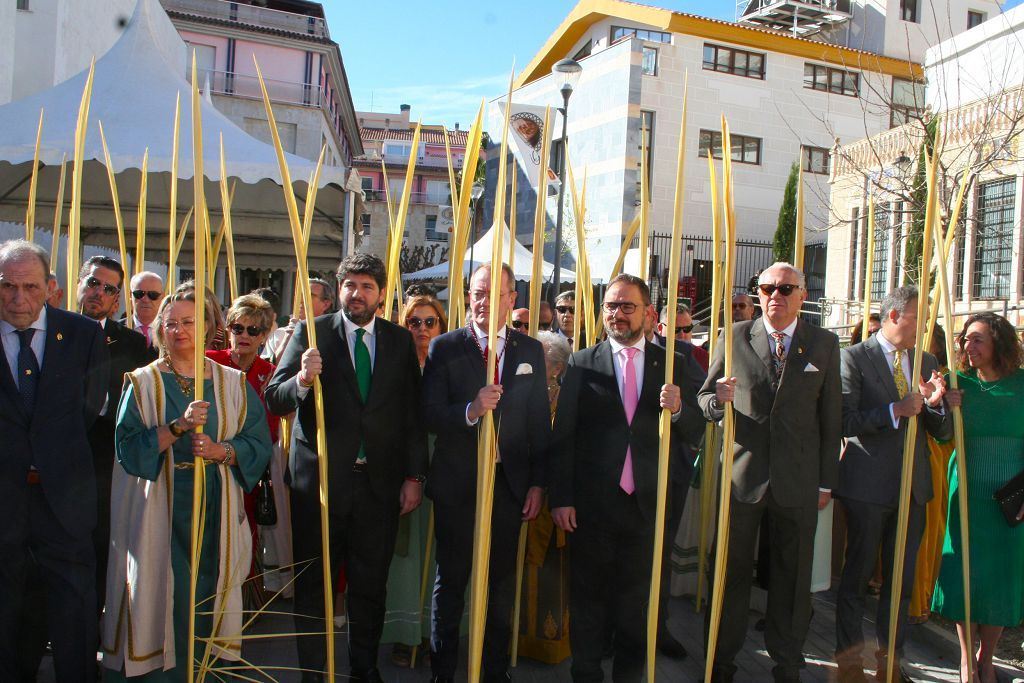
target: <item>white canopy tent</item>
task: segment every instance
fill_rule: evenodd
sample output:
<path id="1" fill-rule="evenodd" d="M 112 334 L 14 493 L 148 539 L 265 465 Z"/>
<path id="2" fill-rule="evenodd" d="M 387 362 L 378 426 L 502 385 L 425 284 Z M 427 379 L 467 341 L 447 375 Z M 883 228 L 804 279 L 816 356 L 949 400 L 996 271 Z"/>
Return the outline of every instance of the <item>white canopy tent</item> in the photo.
<path id="1" fill-rule="evenodd" d="M 514 254 L 513 270 L 517 281 L 528 281 L 532 279 L 533 253 L 517 241 L 513 241 L 508 226 L 503 223 L 502 228 L 504 234 L 502 242 L 505 263 L 508 263 L 509 244 L 512 242 Z M 493 246 L 494 229 L 493 225 L 473 246 L 471 250 L 467 249 L 464 261 L 463 277 L 469 277 L 476 266 L 490 262 Z M 449 262 L 445 261 L 433 266 L 403 276 L 403 281 L 434 281 L 447 280 L 449 275 Z M 543 282 L 551 282 L 554 265 L 545 261 L 542 265 Z M 560 273 L 561 282 L 574 282 L 576 277 L 574 272 L 563 267 Z M 469 260 L 472 253 L 473 261 Z"/>
<path id="2" fill-rule="evenodd" d="M 82 224 L 84 239 L 116 246 L 113 216 L 98 123 L 102 121 L 118 183 L 126 231 L 133 232 L 143 154 L 148 149 L 147 257 L 151 245 L 156 257 L 165 258 L 175 102 L 180 95 L 180 132 L 178 178 L 178 221 L 193 203 L 191 179 L 193 175 L 191 86 L 184 77 L 188 50 L 157 0 L 140 0 L 121 38 L 96 64 L 84 155 Z M 240 267 L 287 267 L 291 241 L 275 149 L 246 133 L 216 109 L 207 96 L 201 102 L 207 201 L 216 227 L 220 202 L 220 171 L 219 142 L 223 136 L 228 178 L 237 183 L 232 216 Z M 62 155 L 67 155 L 69 186 L 76 120 L 87 74 L 82 73 L 49 89 L 0 107 L 0 220 L 24 221 L 40 109 L 44 110 L 36 220 L 43 226 L 51 226 Z M 345 168 L 324 166 L 317 203 L 318 215 L 310 250 L 311 258 L 326 246 L 330 256 L 314 268 L 336 265 L 345 226 L 340 217 L 345 211 Z M 316 163 L 290 154 L 286 157 L 298 196 L 301 202 Z M 190 245 L 182 250 L 183 261 L 190 261 Z M 71 200 L 68 186 L 63 200 Z"/>

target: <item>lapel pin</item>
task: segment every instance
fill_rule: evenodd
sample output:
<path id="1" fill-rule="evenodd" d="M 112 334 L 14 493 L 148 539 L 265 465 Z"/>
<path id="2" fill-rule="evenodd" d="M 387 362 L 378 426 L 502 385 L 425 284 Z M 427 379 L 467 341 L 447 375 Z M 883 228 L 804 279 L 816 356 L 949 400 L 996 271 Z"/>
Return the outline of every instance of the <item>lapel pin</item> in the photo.
<path id="1" fill-rule="evenodd" d="M 57 341 L 61 341 L 63 340 L 63 336 L 62 333 L 58 332 L 56 335 L 56 337 Z"/>
<path id="2" fill-rule="evenodd" d="M 802 347 L 798 347 L 799 348 L 797 350 L 800 355 L 801 353 L 802 355 L 803 351 Z"/>
<path id="3" fill-rule="evenodd" d="M 653 361 L 653 366 L 657 367 L 658 363 L 658 361 L 656 360 Z"/>
<path id="4" fill-rule="evenodd" d="M 106 343 L 109 344 L 113 343 L 113 339 L 109 336 L 107 336 L 106 339 Z"/>

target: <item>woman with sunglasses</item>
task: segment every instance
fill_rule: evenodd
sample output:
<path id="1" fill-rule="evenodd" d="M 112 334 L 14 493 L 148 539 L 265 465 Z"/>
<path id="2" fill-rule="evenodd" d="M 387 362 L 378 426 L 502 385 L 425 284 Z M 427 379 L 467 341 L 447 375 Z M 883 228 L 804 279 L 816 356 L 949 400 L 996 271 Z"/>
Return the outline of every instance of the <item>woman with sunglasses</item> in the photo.
<path id="1" fill-rule="evenodd" d="M 430 504 L 425 498 L 420 506 L 400 519 L 395 549 L 388 580 L 385 624 L 380 642 L 393 642 L 392 661 L 398 667 L 410 667 L 412 646 L 421 645 L 430 632 L 430 601 L 426 603 L 426 613 L 420 602 L 420 590 L 427 539 Z M 424 366 L 431 341 L 447 330 L 447 321 L 442 305 L 433 295 L 421 294 L 409 297 L 402 312 L 401 322 L 413 335 L 421 370 Z M 430 434 L 428 443 L 432 454 L 434 437 Z M 421 647 L 419 652 L 429 652 L 429 647 Z M 433 581 L 431 576 L 428 585 L 433 586 Z"/>
<path id="2" fill-rule="evenodd" d="M 271 305 L 255 294 L 247 294 L 235 300 L 227 312 L 225 329 L 227 336 L 228 349 L 206 351 L 208 358 L 220 364 L 244 372 L 248 382 L 257 393 L 266 409 L 264 395 L 265 388 L 275 368 L 270 362 L 259 356 L 259 349 L 266 340 L 275 317 Z M 245 510 L 252 535 L 253 559 L 243 595 L 248 609 L 260 608 L 266 601 L 262 580 L 258 578 L 262 573 L 260 546 L 256 518 L 256 489 L 245 494 Z M 272 443 L 277 444 L 279 418 L 266 411 Z M 278 516 L 283 513 L 286 506 L 277 505 Z M 279 486 L 274 488 L 283 490 L 283 482 L 278 478 Z"/>

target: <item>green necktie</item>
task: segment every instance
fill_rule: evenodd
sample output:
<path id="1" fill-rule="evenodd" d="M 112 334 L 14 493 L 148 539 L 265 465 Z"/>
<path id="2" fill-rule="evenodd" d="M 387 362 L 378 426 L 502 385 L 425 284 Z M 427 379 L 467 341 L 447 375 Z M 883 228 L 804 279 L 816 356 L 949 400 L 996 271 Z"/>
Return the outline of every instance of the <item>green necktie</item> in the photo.
<path id="1" fill-rule="evenodd" d="M 360 395 L 364 405 L 367 400 L 370 388 L 372 374 L 369 350 L 364 340 L 366 329 L 358 328 L 356 332 L 356 338 L 354 354 L 354 361 L 357 381 Z M 357 462 L 366 462 L 365 442 L 362 442 L 357 457 Z"/>

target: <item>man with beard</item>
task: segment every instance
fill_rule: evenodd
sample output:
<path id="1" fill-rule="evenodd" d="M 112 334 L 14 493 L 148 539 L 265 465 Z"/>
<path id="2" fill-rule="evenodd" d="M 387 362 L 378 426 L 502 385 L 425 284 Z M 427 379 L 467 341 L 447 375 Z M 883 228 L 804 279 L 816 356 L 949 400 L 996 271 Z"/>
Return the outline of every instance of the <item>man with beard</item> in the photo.
<path id="1" fill-rule="evenodd" d="M 515 300 L 514 273 L 503 263 L 498 309 L 490 311 L 491 265 L 486 263 L 475 270 L 469 284 L 470 325 L 437 337 L 432 343 L 424 370 L 423 407 L 428 426 L 437 436 L 426 492 L 434 503 L 437 550 L 437 578 L 434 591 L 431 640 L 431 665 L 434 683 L 452 683 L 458 663 L 459 631 L 464 609 L 466 588 L 471 575 L 477 471 L 478 425 L 486 412 L 492 409 L 498 434 L 498 464 L 495 472 L 487 616 L 482 659 L 483 683 L 508 681 L 508 655 L 516 560 L 516 539 L 522 522 L 535 518 L 541 507 L 545 477 L 545 455 L 550 433 L 550 418 L 543 347 L 540 342 L 504 326 Z M 493 314 L 500 325 L 493 350 L 488 348 L 488 325 Z M 494 377 L 487 377 L 487 354 L 492 351 L 497 354 Z"/>
<path id="2" fill-rule="evenodd" d="M 117 412 L 125 374 L 149 363 L 149 353 L 145 336 L 117 323 L 111 318 L 119 308 L 124 272 L 120 262 L 105 256 L 93 256 L 84 263 L 80 272 L 78 295 L 82 315 L 97 322 L 103 329 L 106 346 L 110 356 L 110 370 L 105 403 L 98 418 L 88 433 L 96 476 L 98 515 L 94 538 L 97 562 L 97 605 L 100 611 L 104 604 L 106 567 L 109 541 L 111 480 L 114 462 L 114 436 Z"/>
<path id="3" fill-rule="evenodd" d="M 549 500 L 555 524 L 571 534 L 570 601 L 573 680 L 579 683 L 605 680 L 601 664 L 606 633 L 615 631 L 612 679 L 616 681 L 640 681 L 643 670 L 656 510 L 660 413 L 665 407 L 672 412 L 671 449 L 673 459 L 682 457 L 682 446 L 696 439 L 704 428 L 693 384 L 687 380 L 682 361 L 675 364 L 672 383 L 664 384 L 666 351 L 645 340 L 644 324 L 651 298 L 647 284 L 638 277 L 623 274 L 610 281 L 601 309 L 608 339 L 572 355 L 560 392 L 550 453 L 551 473 Z M 682 506 L 684 501 L 671 500 L 670 505 Z M 685 462 L 686 469 L 692 474 L 692 462 Z"/>
<path id="4" fill-rule="evenodd" d="M 427 463 L 426 441 L 418 404 L 420 369 L 412 335 L 406 329 L 375 316 L 387 280 L 383 261 L 370 254 L 354 254 L 341 262 L 338 272 L 340 312 L 315 318 L 318 349 L 308 349 L 306 321 L 298 323 L 265 394 L 270 412 L 283 416 L 297 410 L 289 464 L 290 500 L 294 558 L 297 565 L 295 588 L 296 630 L 307 635 L 298 637 L 298 653 L 304 681 L 319 681 L 325 666 L 325 639 L 315 634 L 324 630 L 324 602 L 318 466 L 313 378 L 320 376 L 322 382 L 328 456 L 331 576 L 344 564 L 348 583 L 349 657 L 352 681 L 379 682 L 378 649 L 384 620 L 386 583 L 400 517 L 419 506 Z"/>

